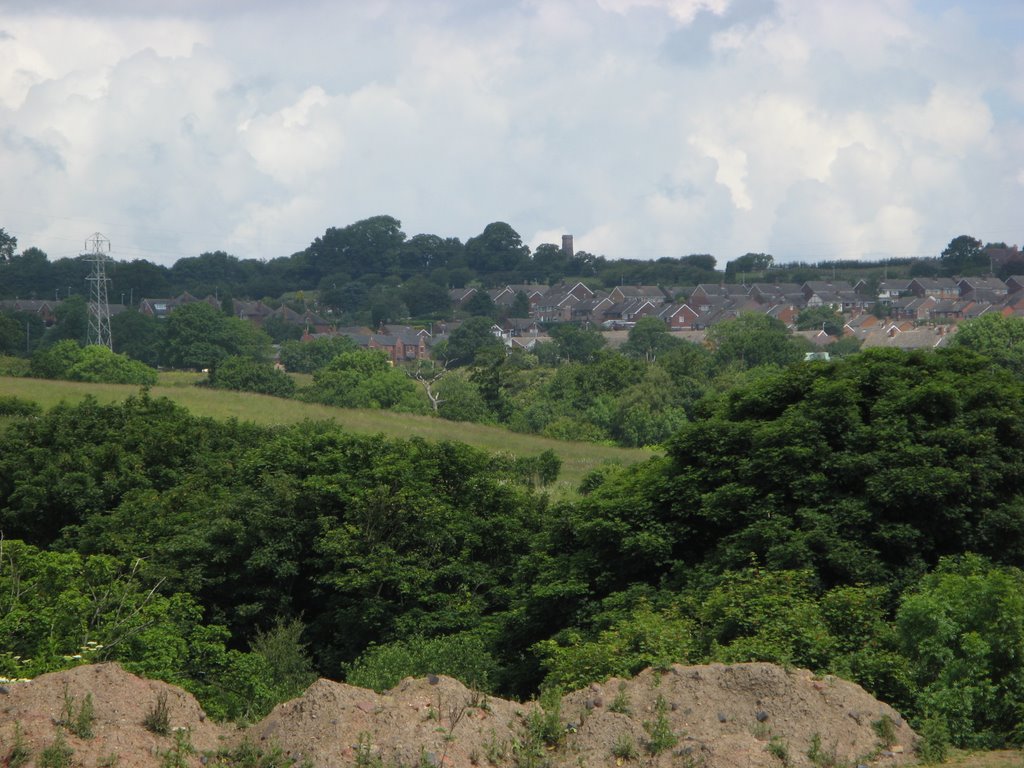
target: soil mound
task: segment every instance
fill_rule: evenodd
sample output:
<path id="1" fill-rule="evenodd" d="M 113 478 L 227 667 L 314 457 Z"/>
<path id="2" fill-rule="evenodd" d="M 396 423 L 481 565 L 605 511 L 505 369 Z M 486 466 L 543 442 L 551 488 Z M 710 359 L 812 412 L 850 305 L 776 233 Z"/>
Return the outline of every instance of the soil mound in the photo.
<path id="1" fill-rule="evenodd" d="M 114 664 L 89 665 L 0 688 L 0 765 L 5 765 L 17 731 L 36 760 L 61 727 L 67 700 L 77 709 L 90 694 L 95 716 L 92 739 L 66 734 L 74 766 L 116 765 L 120 768 L 159 768 L 175 739 L 148 732 L 141 720 L 164 694 L 172 728 L 187 729 L 197 754 L 186 758 L 189 766 L 212 764 L 208 754 L 246 739 L 263 749 L 280 748 L 291 758 L 323 768 L 358 765 L 391 768 L 545 765 L 554 767 L 646 765 L 703 768 L 830 768 L 837 765 L 890 767 L 912 762 L 916 737 L 897 712 L 853 684 L 831 677 L 819 678 L 806 671 L 756 664 L 676 666 L 664 671 L 647 670 L 631 680 L 612 679 L 563 697 L 559 712 L 545 715 L 537 703 L 517 703 L 483 695 L 444 675 L 404 680 L 385 695 L 322 679 L 295 700 L 279 705 L 263 720 L 245 731 L 209 722 L 193 696 L 165 683 L 140 679 Z"/>
<path id="2" fill-rule="evenodd" d="M 0 764 L 8 757 L 7 752 L 15 742 L 15 728 L 20 731 L 22 740 L 35 756 L 52 743 L 60 724 L 66 717 L 67 701 L 76 714 L 89 695 L 93 708 L 92 738 L 80 738 L 64 729 L 67 743 L 74 750 L 72 766 L 101 766 L 114 755 L 118 756 L 117 766 L 160 766 L 162 759 L 160 755 L 173 745 L 172 737 L 156 735 L 145 728 L 143 718 L 157 703 L 162 693 L 165 698 L 171 730 L 189 729 L 191 742 L 197 750 L 217 750 L 222 744 L 226 730 L 209 721 L 195 698 L 178 687 L 157 681 L 143 679 L 127 672 L 115 662 L 81 666 L 68 670 L 44 675 L 27 682 L 7 684 L 0 695 Z"/>

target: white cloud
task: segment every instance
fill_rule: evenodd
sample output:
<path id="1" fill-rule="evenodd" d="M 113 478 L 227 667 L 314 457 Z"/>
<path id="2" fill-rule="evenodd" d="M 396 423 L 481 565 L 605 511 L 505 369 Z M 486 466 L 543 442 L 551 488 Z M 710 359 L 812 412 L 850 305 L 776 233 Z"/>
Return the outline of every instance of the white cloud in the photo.
<path id="1" fill-rule="evenodd" d="M 1015 213 L 1024 204 L 1022 47 L 982 36 L 979 5 L 936 14 L 910 0 L 808 3 L 792 0 L 543 0 L 496 4 L 437 0 L 416 5 L 333 3 L 193 5 L 151 4 L 146 14 L 123 15 L 114 4 L 94 16 L 78 2 L 72 14 L 26 9 L 0 21 L 0 209 L 22 245 L 38 245 L 57 257 L 76 252 L 84 236 L 99 228 L 124 253 L 167 261 L 215 248 L 267 258 L 296 252 L 325 229 L 384 212 L 402 219 L 404 230 L 469 238 L 493 220 L 509 221 L 532 245 L 573 233 L 577 248 L 620 258 L 711 252 L 723 262 L 747 251 L 772 251 L 777 259 L 937 252 L 954 236 L 966 231 L 988 240 L 1024 241 Z"/>

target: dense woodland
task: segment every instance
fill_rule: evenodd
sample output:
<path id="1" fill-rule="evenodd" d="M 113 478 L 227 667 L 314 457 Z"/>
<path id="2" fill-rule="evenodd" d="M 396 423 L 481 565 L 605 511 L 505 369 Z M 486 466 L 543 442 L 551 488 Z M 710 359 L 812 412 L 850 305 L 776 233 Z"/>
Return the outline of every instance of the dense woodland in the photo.
<path id="1" fill-rule="evenodd" d="M 270 336 L 204 303 L 186 305 L 158 326 L 139 326 L 126 355 L 80 344 L 74 301 L 56 330 L 20 357 L 0 358 L 7 374 L 140 384 L 139 395 L 109 407 L 91 400 L 42 412 L 29 401 L 0 397 L 0 676 L 25 677 L 91 660 L 116 659 L 131 670 L 185 686 L 218 718 L 253 719 L 298 692 L 318 674 L 384 690 L 406 674 L 449 673 L 481 689 L 521 697 L 678 662 L 766 660 L 846 676 L 901 710 L 933 738 L 975 748 L 1024 743 L 1024 320 L 993 315 L 965 323 L 948 349 L 924 352 L 846 349 L 833 361 L 804 361 L 803 349 L 776 320 L 751 314 L 716 326 L 704 347 L 677 340 L 653 323 L 639 322 L 619 351 L 606 349 L 601 335 L 564 325 L 536 352 L 506 354 L 484 317 L 469 318 L 429 360 L 403 370 L 343 339 L 281 344 L 280 359 L 289 370 L 312 375 L 303 383 L 269 366 Z M 206 384 L 350 407 L 375 407 L 493 423 L 556 437 L 659 446 L 659 452 L 642 465 L 598 467 L 572 496 L 555 501 L 544 490 L 558 472 L 558 458 L 494 456 L 460 444 L 353 435 L 321 422 L 273 428 L 198 418 L 148 391 L 156 364 L 210 369 Z M 264 264 L 215 254 L 198 257 L 192 268 L 217 264 L 252 272 L 211 285 L 241 295 L 280 294 L 283 282 L 259 292 L 252 288 L 274 270 L 290 275 L 288 288 L 365 285 L 369 291 L 455 273 L 523 280 L 522 264 L 546 263 L 500 226 L 462 244 L 436 238 L 426 259 L 387 216 L 327 232 L 303 253 Z M 0 270 L 8 278 L 35 260 L 40 270 L 72 267 L 11 249 Z M 690 257 L 645 265 L 655 270 L 712 269 L 713 259 Z M 552 280 L 584 264 L 600 279 L 601 260 L 579 258 L 535 277 Z M 170 281 L 181 261 L 146 291 L 160 295 L 197 285 Z M 625 275 L 626 280 L 671 282 L 704 278 L 671 276 Z M 391 261 L 376 261 L 376 237 L 391 243 Z"/>
<path id="2" fill-rule="evenodd" d="M 957 745 L 989 746 L 1020 742 L 1024 687 L 1024 388 L 1018 373 L 976 352 L 961 348 L 934 352 L 870 351 L 838 361 L 761 368 L 723 391 L 706 395 L 666 444 L 666 455 L 633 467 L 604 466 L 585 480 L 578 498 L 553 503 L 534 480 L 551 469 L 493 457 L 462 445 L 355 436 L 323 423 L 273 429 L 204 420 L 144 393 L 118 405 L 61 406 L 43 414 L 21 401 L 3 401 L 8 423 L 0 441 L 0 631 L 9 641 L 0 659 L 0 674 L 25 677 L 85 659 L 115 658 L 138 672 L 184 684 L 220 717 L 251 718 L 301 688 L 314 672 L 384 689 L 404 674 L 447 671 L 484 689 L 527 697 L 545 686 L 567 687 L 672 662 L 771 660 L 849 677 L 906 712 L 918 725 L 937 722 Z"/>

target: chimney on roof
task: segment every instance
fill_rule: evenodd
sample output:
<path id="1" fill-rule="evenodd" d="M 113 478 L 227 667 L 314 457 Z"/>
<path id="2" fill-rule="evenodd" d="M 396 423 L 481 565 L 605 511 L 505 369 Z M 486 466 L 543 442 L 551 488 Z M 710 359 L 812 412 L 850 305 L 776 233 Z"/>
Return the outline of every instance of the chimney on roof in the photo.
<path id="1" fill-rule="evenodd" d="M 562 251 L 571 259 L 574 255 L 573 238 L 572 234 L 562 235 Z"/>

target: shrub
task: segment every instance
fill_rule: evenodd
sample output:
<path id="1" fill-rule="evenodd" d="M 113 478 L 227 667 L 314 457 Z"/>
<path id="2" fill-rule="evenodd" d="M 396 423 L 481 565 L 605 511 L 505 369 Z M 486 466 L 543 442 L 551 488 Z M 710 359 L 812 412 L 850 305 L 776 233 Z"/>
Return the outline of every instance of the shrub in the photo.
<path id="1" fill-rule="evenodd" d="M 6 756 L 6 765 L 10 768 L 22 768 L 27 765 L 31 755 L 31 751 L 28 745 L 25 741 L 19 722 L 15 722 L 13 738 L 11 747 Z"/>
<path id="2" fill-rule="evenodd" d="M 663 696 L 658 695 L 655 708 L 656 717 L 653 722 L 645 722 L 644 727 L 648 734 L 647 750 L 655 756 L 673 747 L 678 743 L 678 739 L 672 731 L 667 718 L 667 705 Z"/>
<path id="3" fill-rule="evenodd" d="M 166 692 L 162 691 L 158 695 L 156 702 L 149 708 L 144 716 L 142 723 L 146 729 L 155 734 L 165 736 L 170 733 L 170 716 Z"/>
<path id="4" fill-rule="evenodd" d="M 349 684 L 382 692 L 392 688 L 405 676 L 423 676 L 429 674 L 446 674 L 458 679 L 468 686 L 491 692 L 497 669 L 496 662 L 481 639 L 473 635 L 461 634 L 429 638 L 414 637 L 381 645 L 372 645 L 347 668 L 346 680 Z"/>
<path id="5" fill-rule="evenodd" d="M 0 396 L 0 416 L 32 416 L 41 414 L 41 409 L 36 403 L 13 396 Z"/>
<path id="6" fill-rule="evenodd" d="M 69 768 L 71 764 L 71 759 L 74 753 L 72 749 L 68 746 L 62 731 L 58 730 L 55 735 L 53 742 L 41 752 L 37 762 L 38 768 Z"/>
<path id="7" fill-rule="evenodd" d="M 634 740 L 632 736 L 628 734 L 622 734 L 616 740 L 612 748 L 612 755 L 621 760 L 632 760 L 638 757 L 639 753 Z"/>
<path id="8" fill-rule="evenodd" d="M 296 389 L 294 380 L 283 371 L 275 369 L 272 364 L 241 356 L 231 356 L 218 363 L 209 373 L 209 385 L 215 388 L 252 392 L 281 397 L 293 397 Z"/>

